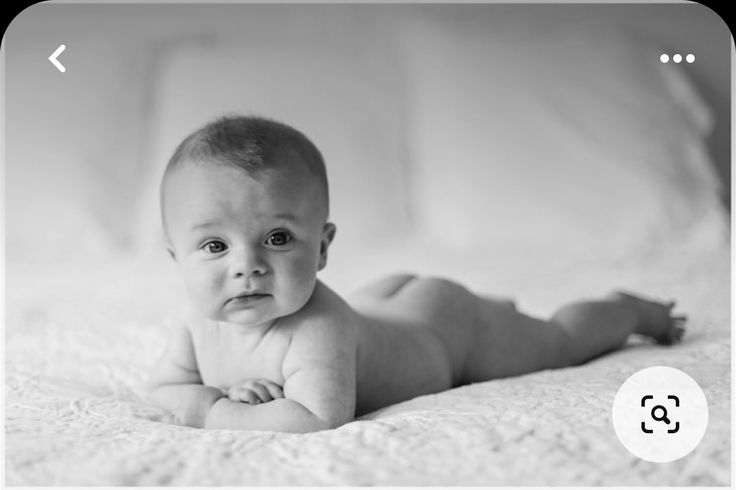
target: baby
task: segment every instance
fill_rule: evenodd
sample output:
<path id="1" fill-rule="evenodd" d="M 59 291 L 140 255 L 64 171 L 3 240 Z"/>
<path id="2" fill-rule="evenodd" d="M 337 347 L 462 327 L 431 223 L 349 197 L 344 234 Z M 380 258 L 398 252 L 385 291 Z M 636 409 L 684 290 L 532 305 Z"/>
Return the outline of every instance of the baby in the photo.
<path id="1" fill-rule="evenodd" d="M 179 145 L 166 168 L 161 187 L 162 216 L 170 255 L 178 264 L 188 291 L 191 307 L 172 331 L 166 351 L 155 366 L 146 390 L 151 402 L 173 413 L 178 423 L 194 427 L 305 432 L 336 428 L 357 416 L 420 395 L 435 393 L 465 384 L 580 364 L 623 345 L 632 332 L 650 337 L 662 345 L 680 341 L 685 317 L 672 315 L 673 303 L 658 303 L 617 291 L 599 300 L 574 303 L 561 308 L 548 320 L 535 319 L 518 311 L 512 303 L 477 296 L 460 285 L 445 279 L 404 274 L 390 276 L 371 284 L 345 300 L 317 279 L 317 272 L 325 267 L 336 228 L 328 219 L 328 188 L 325 168 L 320 152 L 302 133 L 284 124 L 257 117 L 228 117 L 217 120 L 191 134 Z"/>

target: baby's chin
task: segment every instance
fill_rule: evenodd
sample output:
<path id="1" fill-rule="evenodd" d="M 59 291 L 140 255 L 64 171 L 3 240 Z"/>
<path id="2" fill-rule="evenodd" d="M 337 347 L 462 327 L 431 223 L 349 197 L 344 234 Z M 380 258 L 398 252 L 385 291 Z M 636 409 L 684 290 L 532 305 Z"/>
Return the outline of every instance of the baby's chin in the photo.
<path id="1" fill-rule="evenodd" d="M 249 327 L 256 327 L 272 323 L 284 315 L 276 311 L 255 311 L 251 309 L 241 309 L 239 310 L 221 311 L 216 314 L 210 316 L 210 319 L 215 321 Z"/>
<path id="2" fill-rule="evenodd" d="M 254 302 L 247 301 L 241 302 L 234 302 L 208 316 L 209 319 L 222 323 L 227 323 L 243 327 L 251 327 L 256 328 L 262 326 L 269 326 L 279 319 L 293 314 L 300 310 L 305 304 L 281 305 L 274 304 L 273 298 L 265 298 Z"/>

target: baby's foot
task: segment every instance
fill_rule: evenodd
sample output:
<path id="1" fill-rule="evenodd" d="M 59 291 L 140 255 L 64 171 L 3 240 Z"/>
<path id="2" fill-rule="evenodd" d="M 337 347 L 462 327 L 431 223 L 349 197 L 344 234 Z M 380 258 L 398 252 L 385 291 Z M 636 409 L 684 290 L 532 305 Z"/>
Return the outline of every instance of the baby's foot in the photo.
<path id="1" fill-rule="evenodd" d="M 640 297 L 617 290 L 608 296 L 612 299 L 633 306 L 639 314 L 639 321 L 633 333 L 644 335 L 653 338 L 658 344 L 671 345 L 679 342 L 684 334 L 684 325 L 687 319 L 687 315 L 672 315 L 672 310 L 675 305 L 674 301 L 663 303 L 644 299 Z"/>

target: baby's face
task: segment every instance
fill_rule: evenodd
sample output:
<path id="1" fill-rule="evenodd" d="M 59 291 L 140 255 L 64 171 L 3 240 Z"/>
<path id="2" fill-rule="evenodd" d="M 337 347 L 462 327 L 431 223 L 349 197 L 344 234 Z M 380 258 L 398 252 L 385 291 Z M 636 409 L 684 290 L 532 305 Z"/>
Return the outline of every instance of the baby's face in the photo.
<path id="1" fill-rule="evenodd" d="M 243 325 L 269 325 L 278 318 L 296 312 L 304 306 L 312 294 L 316 281 L 316 273 L 325 265 L 327 249 L 334 235 L 334 225 L 325 222 L 324 206 L 319 187 L 303 166 L 295 165 L 288 173 L 283 170 L 270 170 L 254 179 L 243 170 L 216 165 L 205 166 L 186 163 L 168 176 L 164 189 L 164 216 L 172 253 L 181 268 L 188 291 L 195 307 L 207 318 Z"/>

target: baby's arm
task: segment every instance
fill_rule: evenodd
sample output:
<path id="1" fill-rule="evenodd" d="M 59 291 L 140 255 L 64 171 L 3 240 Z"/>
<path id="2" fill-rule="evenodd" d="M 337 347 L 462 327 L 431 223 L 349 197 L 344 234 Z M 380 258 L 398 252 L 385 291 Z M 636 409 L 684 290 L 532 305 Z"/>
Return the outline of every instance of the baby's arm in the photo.
<path id="1" fill-rule="evenodd" d="M 265 404 L 252 405 L 236 402 L 223 397 L 214 404 L 206 420 L 206 428 L 219 428 L 308 432 L 333 428 L 353 420 L 356 400 L 356 342 L 351 329 L 332 320 L 312 320 L 296 328 L 282 368 L 285 379 L 283 389 L 285 398 L 277 399 Z"/>
<path id="2" fill-rule="evenodd" d="M 249 379 L 241 384 L 231 387 L 227 391 L 227 395 L 230 400 L 240 402 L 252 404 L 265 403 L 284 397 L 282 387 L 271 381 L 263 379 Z"/>
<path id="3" fill-rule="evenodd" d="M 216 401 L 226 396 L 222 391 L 214 387 L 204 386 L 198 370 L 190 333 L 185 325 L 179 324 L 172 329 L 166 351 L 154 367 L 150 378 L 146 386 L 147 397 L 150 402 L 173 413 L 178 424 L 199 428 L 204 427 L 207 414 Z"/>

